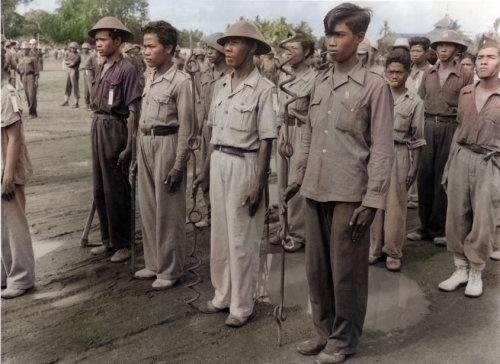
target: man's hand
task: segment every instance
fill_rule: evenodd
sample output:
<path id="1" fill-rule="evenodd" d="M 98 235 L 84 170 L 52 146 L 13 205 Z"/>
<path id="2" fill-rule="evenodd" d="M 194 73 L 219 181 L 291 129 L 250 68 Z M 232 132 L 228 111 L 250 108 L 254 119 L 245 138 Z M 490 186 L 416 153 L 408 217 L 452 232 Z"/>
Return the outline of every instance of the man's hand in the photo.
<path id="1" fill-rule="evenodd" d="M 251 187 L 249 193 L 245 202 L 245 204 L 248 204 L 249 208 L 249 213 L 250 217 L 253 217 L 256 213 L 260 204 L 262 197 L 263 188 L 264 188 L 263 184 L 258 182 L 255 182 Z"/>
<path id="2" fill-rule="evenodd" d="M 124 174 L 128 175 L 128 169 L 131 159 L 132 153 L 131 148 L 127 148 L 122 151 L 119 155 L 118 159 L 117 166 L 121 166 L 122 170 Z"/>
<path id="3" fill-rule="evenodd" d="M 371 224 L 375 216 L 376 209 L 363 206 L 360 206 L 354 210 L 353 214 L 349 223 L 352 230 L 352 239 L 353 243 L 357 243 Z"/>
<path id="4" fill-rule="evenodd" d="M 196 189 L 201 188 L 203 192 L 207 192 L 209 188 L 209 178 L 206 174 L 205 172 L 201 172 L 196 178 L 193 183 L 193 188 Z"/>
<path id="5" fill-rule="evenodd" d="M 2 185 L 2 191 L 1 198 L 6 201 L 8 201 L 12 200 L 15 196 L 15 186 L 13 177 L 5 175 L 4 176 L 4 177 Z"/>
<path id="6" fill-rule="evenodd" d="M 277 144 L 277 150 L 280 150 L 283 146 L 285 142 L 284 133 L 284 127 L 279 127 L 278 131 Z"/>
<path id="7" fill-rule="evenodd" d="M 168 192 L 172 193 L 176 192 L 179 188 L 181 184 L 183 177 L 183 172 L 178 170 L 174 168 L 172 168 L 169 173 L 165 181 L 164 182 L 167 186 Z"/>
<path id="8" fill-rule="evenodd" d="M 282 203 L 285 204 L 292 198 L 297 194 L 300 189 L 300 185 L 297 183 L 293 183 L 287 187 L 283 193 L 282 199 Z"/>
<path id="9" fill-rule="evenodd" d="M 416 178 L 418 169 L 418 165 L 417 167 L 413 162 L 412 165 L 410 167 L 406 181 L 406 189 L 409 190 Z"/>

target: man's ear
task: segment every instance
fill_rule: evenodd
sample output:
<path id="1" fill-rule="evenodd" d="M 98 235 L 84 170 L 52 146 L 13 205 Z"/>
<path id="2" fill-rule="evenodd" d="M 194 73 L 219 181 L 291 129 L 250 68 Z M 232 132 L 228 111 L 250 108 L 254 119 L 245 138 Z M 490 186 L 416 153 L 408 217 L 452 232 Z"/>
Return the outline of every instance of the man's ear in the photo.
<path id="1" fill-rule="evenodd" d="M 174 55 L 174 51 L 175 49 L 172 45 L 168 44 L 170 45 L 166 45 L 165 48 L 170 55 Z"/>
<path id="2" fill-rule="evenodd" d="M 367 32 L 361 32 L 357 34 L 358 39 L 359 39 L 358 43 L 360 43 L 364 40 L 366 33 Z"/>

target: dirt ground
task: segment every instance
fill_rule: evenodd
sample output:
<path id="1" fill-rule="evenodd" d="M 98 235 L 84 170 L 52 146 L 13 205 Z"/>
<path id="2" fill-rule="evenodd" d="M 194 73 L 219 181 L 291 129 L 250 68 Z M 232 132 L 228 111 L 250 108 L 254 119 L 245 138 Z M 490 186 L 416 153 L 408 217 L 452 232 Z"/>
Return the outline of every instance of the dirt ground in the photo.
<path id="1" fill-rule="evenodd" d="M 65 74 L 60 65 L 49 59 L 41 76 L 39 94 L 39 119 L 25 121 L 27 141 L 34 168 L 34 174 L 27 189 L 27 211 L 36 254 L 36 288 L 28 294 L 14 300 L 2 300 L 2 324 L 1 359 L 7 363 L 71 363 L 82 362 L 105 363 L 167 362 L 176 363 L 309 363 L 315 360 L 297 355 L 295 348 L 300 341 L 313 335 L 313 328 L 308 310 L 302 251 L 287 258 L 287 319 L 284 325 L 283 346 L 276 346 L 276 327 L 272 315 L 276 292 L 279 255 L 263 253 L 262 298 L 258 304 L 253 320 L 241 329 L 229 329 L 224 324 L 224 314 L 203 315 L 183 302 L 194 293 L 185 285 L 194 278 L 188 274 L 171 290 L 160 292 L 152 291 L 151 282 L 132 279 L 128 263 L 113 264 L 104 258 L 91 256 L 88 248 L 80 248 L 80 237 L 91 201 L 90 112 L 82 107 L 75 109 L 60 106 L 63 99 Z M 500 355 L 500 263 L 489 262 L 485 274 L 485 294 L 479 299 L 466 299 L 461 291 L 445 294 L 436 289 L 437 284 L 452 272 L 451 258 L 446 251 L 427 242 L 408 244 L 402 273 L 394 274 L 386 271 L 381 264 L 370 268 L 370 293 L 365 331 L 357 355 L 349 361 L 355 363 L 383 362 L 388 363 L 497 363 Z M 204 280 L 197 287 L 201 294 L 200 302 L 211 298 L 212 292 L 209 276 L 209 230 L 204 228 L 199 235 L 197 254 L 203 261 L 198 271 Z M 98 225 L 93 224 L 90 241 L 98 241 Z M 415 211 L 411 211 L 409 221 L 409 227 L 416 225 Z M 187 243 L 193 244 L 193 234 L 190 228 Z"/>

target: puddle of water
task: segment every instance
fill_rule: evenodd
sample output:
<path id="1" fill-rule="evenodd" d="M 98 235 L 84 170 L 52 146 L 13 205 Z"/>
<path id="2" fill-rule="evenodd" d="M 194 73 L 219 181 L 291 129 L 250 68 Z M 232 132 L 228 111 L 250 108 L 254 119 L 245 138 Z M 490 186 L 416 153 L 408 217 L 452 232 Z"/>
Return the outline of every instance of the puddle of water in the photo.
<path id="1" fill-rule="evenodd" d="M 50 241 L 44 240 L 46 241 L 33 241 L 33 247 L 35 260 L 38 259 L 55 250 L 62 246 L 63 242 L 59 241 Z"/>
<path id="2" fill-rule="evenodd" d="M 403 329 L 417 324 L 429 311 L 430 302 L 426 298 L 417 283 L 400 273 L 396 274 L 379 267 L 370 267 L 369 286 L 369 294 L 367 312 L 365 323 L 365 329 L 376 330 L 385 332 L 398 329 Z M 304 260 L 304 253 L 286 254 L 285 273 L 285 307 L 298 306 L 302 308 L 304 312 L 311 314 Z M 280 272 L 281 254 L 268 254 L 261 257 L 261 274 L 258 285 L 258 294 L 264 302 L 276 304 L 280 301 Z"/>

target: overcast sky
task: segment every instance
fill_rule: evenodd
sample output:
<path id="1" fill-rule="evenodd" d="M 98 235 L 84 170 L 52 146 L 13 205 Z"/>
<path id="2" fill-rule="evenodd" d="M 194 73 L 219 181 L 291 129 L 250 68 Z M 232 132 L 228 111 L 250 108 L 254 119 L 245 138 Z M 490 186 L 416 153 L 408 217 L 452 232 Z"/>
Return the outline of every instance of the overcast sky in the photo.
<path id="1" fill-rule="evenodd" d="M 341 2 L 338 1 L 308 0 L 174 0 L 149 0 L 150 20 L 164 19 L 170 22 L 179 29 L 199 29 L 208 34 L 220 31 L 224 31 L 226 24 L 235 22 L 241 16 L 251 19 L 258 15 L 262 18 L 273 19 L 284 17 L 289 21 L 295 23 L 306 21 L 313 29 L 316 36 L 323 35 L 322 20 L 327 11 Z M 436 1 L 419 0 L 415 1 L 352 1 L 361 6 L 368 6 L 375 12 L 368 33 L 370 37 L 376 39 L 384 20 L 388 21 L 392 31 L 399 33 L 426 33 L 432 29 L 434 24 L 439 21 L 447 12 L 453 19 L 457 19 L 463 30 L 470 36 L 479 33 L 491 30 L 495 19 L 500 16 L 500 1 Z M 58 2 L 54 0 L 34 0 L 28 7 L 20 6 L 18 11 L 23 12 L 31 8 L 53 11 L 58 7 Z"/>

